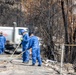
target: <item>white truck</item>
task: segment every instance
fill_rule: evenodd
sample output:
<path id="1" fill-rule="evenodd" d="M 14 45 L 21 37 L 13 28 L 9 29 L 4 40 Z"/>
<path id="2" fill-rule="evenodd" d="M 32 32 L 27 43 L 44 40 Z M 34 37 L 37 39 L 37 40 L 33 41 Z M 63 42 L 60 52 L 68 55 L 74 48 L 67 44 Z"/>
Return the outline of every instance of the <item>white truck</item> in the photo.
<path id="1" fill-rule="evenodd" d="M 12 53 L 19 44 L 20 44 L 22 36 L 21 34 L 21 30 L 24 29 L 28 34 L 28 28 L 26 27 L 0 27 L 0 31 L 2 31 L 4 36 L 5 36 L 7 41 L 5 47 L 5 52 L 7 52 Z M 22 48 L 20 47 L 15 51 L 17 52 L 21 52 L 22 50 Z"/>

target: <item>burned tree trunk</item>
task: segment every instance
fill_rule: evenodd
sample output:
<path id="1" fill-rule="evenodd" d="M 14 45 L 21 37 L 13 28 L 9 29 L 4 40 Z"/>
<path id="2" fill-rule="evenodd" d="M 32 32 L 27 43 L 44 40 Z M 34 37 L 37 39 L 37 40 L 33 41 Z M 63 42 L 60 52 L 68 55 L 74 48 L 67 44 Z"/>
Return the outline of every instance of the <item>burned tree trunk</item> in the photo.
<path id="1" fill-rule="evenodd" d="M 76 45 L 73 49 L 72 59 L 72 63 L 73 61 L 75 72 L 76 70 Z M 73 36 L 74 43 L 76 44 L 76 28 L 75 28 Z"/>
<path id="2" fill-rule="evenodd" d="M 62 11 L 63 20 L 64 24 L 65 32 L 65 44 L 68 44 L 68 32 L 67 29 L 68 31 L 67 27 L 68 29 L 67 17 L 67 16 L 64 9 L 64 1 L 61 1 Z M 67 45 L 65 48 L 65 57 L 64 58 L 65 62 L 68 62 L 67 57 L 68 59 L 68 49 L 69 49 Z"/>

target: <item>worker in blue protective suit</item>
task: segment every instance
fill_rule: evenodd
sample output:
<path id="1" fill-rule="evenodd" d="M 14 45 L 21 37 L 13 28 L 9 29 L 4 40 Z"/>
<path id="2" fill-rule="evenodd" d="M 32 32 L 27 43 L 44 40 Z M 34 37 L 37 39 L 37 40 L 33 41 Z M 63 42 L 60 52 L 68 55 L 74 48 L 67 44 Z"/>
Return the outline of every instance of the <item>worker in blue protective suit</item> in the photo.
<path id="1" fill-rule="evenodd" d="M 33 34 L 35 33 L 31 32 L 29 33 L 30 37 L 28 49 L 32 49 L 32 65 L 33 67 L 36 63 L 36 58 L 38 61 L 38 66 L 41 66 L 42 64 L 40 53 L 40 48 L 38 38 Z"/>
<path id="2" fill-rule="evenodd" d="M 29 62 L 29 50 L 26 49 L 28 48 L 28 44 L 29 44 L 29 35 L 26 32 L 25 30 L 22 30 L 21 33 L 23 36 L 21 44 L 22 44 L 22 49 L 23 49 L 23 51 L 25 51 L 23 54 L 22 58 L 23 57 L 23 63 L 28 63 Z M 26 51 L 25 50 L 26 50 Z"/>
<path id="3" fill-rule="evenodd" d="M 4 52 L 6 40 L 6 38 L 4 37 L 2 32 L 0 32 L 0 54 L 3 54 Z"/>

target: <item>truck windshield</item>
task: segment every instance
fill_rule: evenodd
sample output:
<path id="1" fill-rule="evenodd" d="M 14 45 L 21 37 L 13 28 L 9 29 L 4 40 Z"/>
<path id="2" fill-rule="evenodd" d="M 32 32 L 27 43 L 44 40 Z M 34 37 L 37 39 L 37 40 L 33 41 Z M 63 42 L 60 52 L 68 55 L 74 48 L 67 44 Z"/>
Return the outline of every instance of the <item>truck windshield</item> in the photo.
<path id="1" fill-rule="evenodd" d="M 19 29 L 18 32 L 20 36 L 21 34 L 21 32 L 23 29 Z M 24 29 L 24 30 L 28 33 L 28 29 Z"/>

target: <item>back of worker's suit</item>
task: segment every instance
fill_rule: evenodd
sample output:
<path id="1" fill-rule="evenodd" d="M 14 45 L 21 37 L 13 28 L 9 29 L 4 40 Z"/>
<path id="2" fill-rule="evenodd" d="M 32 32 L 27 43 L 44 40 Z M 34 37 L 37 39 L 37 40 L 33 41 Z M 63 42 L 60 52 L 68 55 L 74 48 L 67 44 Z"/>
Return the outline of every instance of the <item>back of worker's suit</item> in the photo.
<path id="1" fill-rule="evenodd" d="M 40 66 L 42 63 L 40 53 L 40 48 L 38 38 L 36 36 L 32 36 L 31 38 L 30 36 L 29 44 L 29 48 L 32 48 L 32 63 L 34 66 L 36 62 L 36 58 L 38 61 Z"/>

